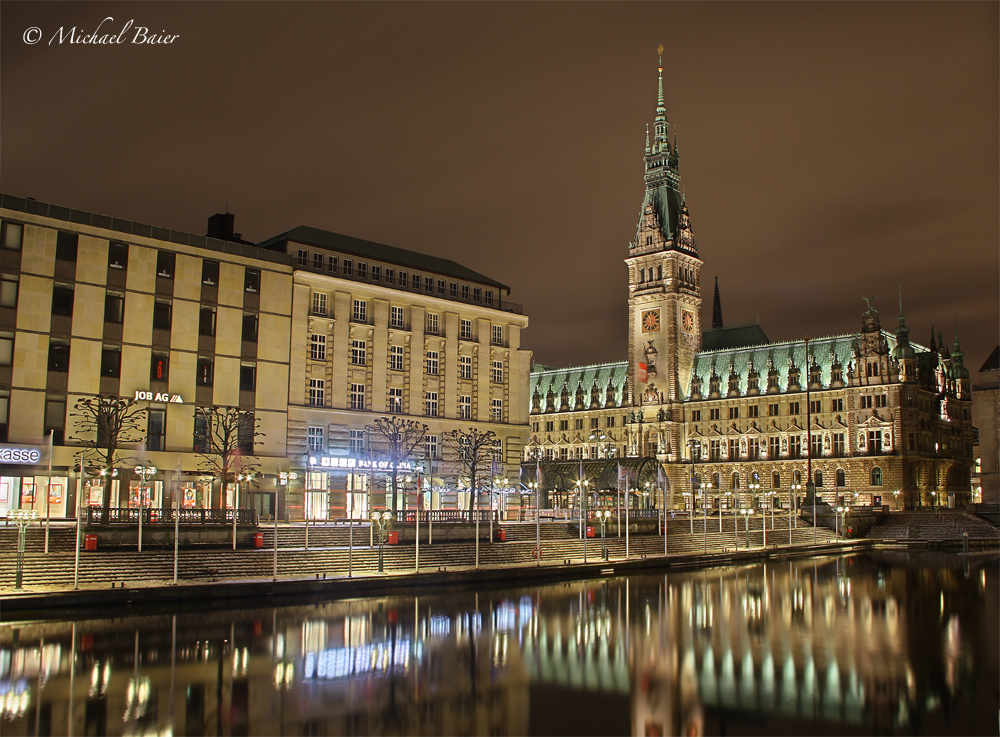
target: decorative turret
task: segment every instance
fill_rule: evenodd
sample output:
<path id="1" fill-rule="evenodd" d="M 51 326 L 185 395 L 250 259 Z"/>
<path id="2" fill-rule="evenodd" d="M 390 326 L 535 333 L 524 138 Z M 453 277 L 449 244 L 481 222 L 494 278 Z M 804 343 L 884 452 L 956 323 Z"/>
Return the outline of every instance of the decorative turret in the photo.
<path id="1" fill-rule="evenodd" d="M 902 306 L 900 289 L 899 302 L 900 307 L 899 326 L 896 333 L 897 343 L 891 354 L 892 359 L 899 364 L 899 380 L 903 382 L 911 382 L 916 380 L 916 354 L 908 339 L 909 329 L 906 325 Z"/>
<path id="2" fill-rule="evenodd" d="M 952 361 L 952 374 L 955 381 L 955 385 L 956 397 L 966 399 L 971 398 L 970 372 L 964 365 L 964 353 L 961 349 L 958 334 L 957 325 L 956 330 L 954 349 L 951 355 Z"/>

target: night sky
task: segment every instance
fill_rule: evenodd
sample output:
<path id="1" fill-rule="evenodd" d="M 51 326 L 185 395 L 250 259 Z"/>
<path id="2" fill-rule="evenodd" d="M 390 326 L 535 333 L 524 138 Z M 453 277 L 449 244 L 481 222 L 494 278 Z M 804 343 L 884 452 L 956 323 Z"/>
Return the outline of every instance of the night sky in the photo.
<path id="1" fill-rule="evenodd" d="M 0 4 L 0 187 L 6 193 L 204 235 L 208 216 L 229 207 L 244 238 L 255 242 L 304 224 L 449 258 L 506 283 L 532 320 L 524 341 L 543 364 L 566 365 L 625 359 L 627 243 L 634 237 L 642 195 L 644 128 L 654 120 L 657 46 L 663 44 L 666 106 L 672 134 L 678 134 L 681 177 L 702 259 L 703 325 L 711 325 L 713 277 L 718 276 L 726 325 L 759 321 L 772 341 L 858 331 L 868 294 L 890 330 L 898 324 L 897 284 L 913 339 L 926 345 L 933 325 L 953 341 L 956 317 L 968 367 L 975 373 L 1000 339 L 1000 234 L 998 230 L 998 7 L 997 3 L 365 3 L 17 3 Z M 108 16 L 101 32 L 116 36 L 133 20 L 120 45 L 69 44 L 68 29 L 91 32 Z M 179 36 L 169 45 L 134 45 L 135 26 Z M 38 44 L 22 40 L 30 27 L 42 29 Z"/>

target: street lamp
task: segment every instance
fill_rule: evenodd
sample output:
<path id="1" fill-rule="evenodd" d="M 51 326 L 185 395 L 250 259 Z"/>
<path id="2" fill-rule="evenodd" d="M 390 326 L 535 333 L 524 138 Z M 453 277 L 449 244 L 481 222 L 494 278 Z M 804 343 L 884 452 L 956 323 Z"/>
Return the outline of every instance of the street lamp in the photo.
<path id="1" fill-rule="evenodd" d="M 596 514 L 601 523 L 602 553 L 602 559 L 606 561 L 608 560 L 608 551 L 606 547 L 605 534 L 605 528 L 606 522 L 612 515 L 611 510 L 598 510 Z"/>
<path id="2" fill-rule="evenodd" d="M 379 549 L 378 570 L 379 574 L 384 572 L 383 548 L 385 540 L 385 526 L 393 514 L 388 510 L 380 512 L 376 511 L 371 514 L 372 522 L 378 525 L 379 531 Z"/>
<path id="3" fill-rule="evenodd" d="M 835 509 L 835 538 L 839 541 L 839 536 L 840 518 L 841 512 L 846 508 L 839 505 Z"/>
<path id="4" fill-rule="evenodd" d="M 18 543 L 16 565 L 16 578 L 15 589 L 22 589 L 22 584 L 26 529 L 30 522 L 38 518 L 38 514 L 36 510 L 17 509 L 8 513 L 8 519 L 12 519 L 18 528 Z"/>
<path id="5" fill-rule="evenodd" d="M 738 512 L 744 516 L 745 522 L 746 546 L 749 549 L 749 537 L 748 526 L 749 516 L 754 514 L 754 510 L 751 508 L 741 508 Z"/>
<path id="6" fill-rule="evenodd" d="M 762 486 L 758 479 L 756 482 L 752 481 L 747 485 L 751 492 L 751 505 L 755 504 L 753 503 L 756 495 L 761 492 Z M 766 516 L 762 524 L 763 532 L 763 547 L 766 547 Z"/>
<path id="7" fill-rule="evenodd" d="M 790 515 L 794 520 L 794 526 L 797 530 L 797 518 L 798 498 L 798 494 L 802 487 L 801 483 L 792 483 L 789 488 L 790 504 Z M 792 523 L 790 520 L 790 526 Z"/>
<path id="8" fill-rule="evenodd" d="M 536 520 L 536 544 L 535 553 L 537 565 L 540 565 L 541 552 L 540 549 L 540 496 L 539 485 L 537 481 L 527 483 L 527 487 L 534 490 L 535 496 L 535 504 L 536 510 L 535 514 Z"/>
<path id="9" fill-rule="evenodd" d="M 116 468 L 109 469 L 103 468 L 99 469 L 99 473 L 102 478 L 102 486 L 110 507 L 111 485 L 114 479 L 118 478 L 119 470 Z M 102 505 L 101 514 L 101 520 L 104 522 L 108 522 L 111 520 L 103 520 L 103 507 Z M 89 507 L 89 499 L 88 501 L 88 509 Z"/>
<path id="10" fill-rule="evenodd" d="M 695 488 L 696 479 L 695 474 L 695 448 L 700 452 L 701 446 L 701 442 L 693 439 L 688 441 L 688 445 L 690 449 L 691 468 L 690 479 L 691 500 L 690 523 L 690 533 L 693 534 L 693 520 L 694 510 Z"/>
<path id="11" fill-rule="evenodd" d="M 139 498 L 139 509 L 138 513 L 139 517 L 138 528 L 138 552 L 142 552 L 142 523 L 143 513 L 145 506 L 145 492 L 147 484 L 149 478 L 157 473 L 156 467 L 151 465 L 147 466 L 143 465 L 139 465 L 134 468 L 134 472 L 140 477 Z"/>

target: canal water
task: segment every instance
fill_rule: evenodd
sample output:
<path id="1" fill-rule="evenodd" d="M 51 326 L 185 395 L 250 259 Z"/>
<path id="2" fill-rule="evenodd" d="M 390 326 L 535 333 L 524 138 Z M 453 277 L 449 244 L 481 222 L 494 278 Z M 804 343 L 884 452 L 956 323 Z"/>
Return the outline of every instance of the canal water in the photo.
<path id="1" fill-rule="evenodd" d="M 101 619 L 8 623 L 0 627 L 0 732 L 4 735 L 407 735 L 563 735 L 998 734 L 999 557 L 882 553 L 497 589 L 429 591 L 419 596 L 390 596 L 227 611 L 182 611 Z"/>

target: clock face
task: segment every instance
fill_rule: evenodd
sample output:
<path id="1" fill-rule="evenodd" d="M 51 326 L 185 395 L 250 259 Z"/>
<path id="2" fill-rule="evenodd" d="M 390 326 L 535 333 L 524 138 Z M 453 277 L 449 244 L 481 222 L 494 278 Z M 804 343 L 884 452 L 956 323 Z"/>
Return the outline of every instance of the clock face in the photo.
<path id="1" fill-rule="evenodd" d="M 641 316 L 642 332 L 649 332 L 658 331 L 660 323 L 659 312 L 655 310 L 642 312 Z"/>
<path id="2" fill-rule="evenodd" d="M 682 327 L 685 332 L 692 332 L 694 328 L 694 318 L 693 313 L 685 310 L 682 313 Z"/>

